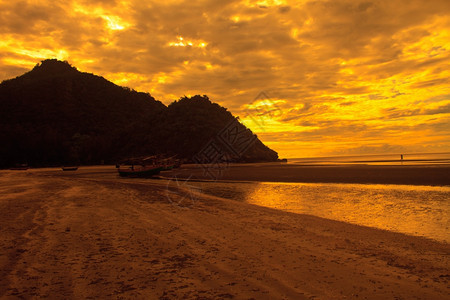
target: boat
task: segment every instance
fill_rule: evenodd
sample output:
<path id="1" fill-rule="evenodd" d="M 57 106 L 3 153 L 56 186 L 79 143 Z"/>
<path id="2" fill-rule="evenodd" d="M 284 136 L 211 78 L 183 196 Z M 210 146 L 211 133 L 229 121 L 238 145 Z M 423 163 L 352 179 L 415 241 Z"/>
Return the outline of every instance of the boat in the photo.
<path id="1" fill-rule="evenodd" d="M 158 160 L 161 165 L 163 165 L 163 171 L 167 171 L 171 170 L 175 168 L 179 168 L 181 166 L 182 162 L 180 159 L 176 159 L 175 156 L 171 156 L 173 157 L 165 158 L 161 158 Z"/>
<path id="2" fill-rule="evenodd" d="M 162 171 L 164 167 L 159 165 L 151 165 L 145 166 L 147 165 L 135 166 L 133 165 L 129 167 L 120 167 L 118 168 L 119 176 L 126 177 L 151 177 L 158 174 Z"/>
<path id="3" fill-rule="evenodd" d="M 28 170 L 29 166 L 28 168 L 28 164 L 16 164 L 15 166 L 10 168 L 10 170 Z"/>
<path id="4" fill-rule="evenodd" d="M 74 166 L 63 166 L 62 169 L 64 171 L 74 171 L 78 170 L 78 167 Z"/>
<path id="5" fill-rule="evenodd" d="M 154 156 L 131 158 L 129 158 L 117 164 L 116 165 L 120 176 L 127 177 L 150 177 L 158 174 L 162 171 L 172 170 L 172 169 L 181 166 L 181 160 L 177 160 L 174 156 L 168 158 L 161 155 L 152 155 Z"/>

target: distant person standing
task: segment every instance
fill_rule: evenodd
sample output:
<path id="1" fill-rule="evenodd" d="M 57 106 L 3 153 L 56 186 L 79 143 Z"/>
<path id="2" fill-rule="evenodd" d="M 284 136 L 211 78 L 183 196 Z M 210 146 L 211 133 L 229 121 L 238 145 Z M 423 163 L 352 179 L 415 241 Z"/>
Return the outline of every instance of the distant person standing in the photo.
<path id="1" fill-rule="evenodd" d="M 403 162 L 403 154 L 401 154 L 401 159 Z"/>

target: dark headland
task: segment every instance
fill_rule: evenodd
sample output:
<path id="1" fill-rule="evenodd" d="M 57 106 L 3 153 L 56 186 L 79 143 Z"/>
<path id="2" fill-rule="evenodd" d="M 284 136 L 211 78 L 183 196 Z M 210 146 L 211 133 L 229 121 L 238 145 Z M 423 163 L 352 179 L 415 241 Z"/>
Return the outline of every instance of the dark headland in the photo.
<path id="1" fill-rule="evenodd" d="M 114 164 L 121 159 L 158 154 L 175 155 L 181 159 L 190 160 L 210 140 L 234 118 L 227 109 L 213 102 L 206 96 L 183 97 L 167 106 L 156 100 L 149 94 L 118 86 L 99 76 L 79 71 L 68 63 L 52 59 L 43 61 L 30 71 L 16 78 L 4 81 L 0 85 L 0 139 L 2 143 L 0 150 L 0 168 L 7 168 L 17 164 L 26 164 L 37 167 L 70 164 L 88 165 L 106 163 Z M 258 139 L 237 161 L 253 162 L 260 161 L 274 161 L 278 159 L 277 153 L 267 147 Z"/>

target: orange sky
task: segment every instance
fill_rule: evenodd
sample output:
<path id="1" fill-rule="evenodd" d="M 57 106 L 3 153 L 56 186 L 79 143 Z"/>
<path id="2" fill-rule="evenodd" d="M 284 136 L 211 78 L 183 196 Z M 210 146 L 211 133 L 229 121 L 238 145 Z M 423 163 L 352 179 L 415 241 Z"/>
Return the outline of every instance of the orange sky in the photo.
<path id="1" fill-rule="evenodd" d="M 450 152 L 450 0 L 399 0 L 361 1 L 356 0 L 302 1 L 267 0 L 142 1 L 138 0 L 32 1 L 0 0 L 0 80 L 20 75 L 45 58 L 66 59 L 80 70 L 101 75 L 115 83 L 151 93 L 155 98 L 167 104 L 185 95 L 205 94 L 237 115 L 269 146 L 280 153 L 280 157 L 296 157 L 383 153 Z"/>

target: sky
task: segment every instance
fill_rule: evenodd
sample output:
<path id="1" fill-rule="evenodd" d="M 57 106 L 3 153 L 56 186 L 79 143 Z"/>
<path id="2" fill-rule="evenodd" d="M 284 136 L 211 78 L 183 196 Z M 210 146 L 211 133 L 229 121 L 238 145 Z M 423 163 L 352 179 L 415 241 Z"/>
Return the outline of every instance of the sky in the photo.
<path id="1" fill-rule="evenodd" d="M 450 1 L 446 0 L 323 0 L 311 1 L 259 0 L 144 1 L 140 0 L 30 1 L 0 0 L 0 81 L 23 74 L 44 59 L 55 58 L 66 60 L 81 71 L 97 74 L 117 84 L 146 92 L 166 104 L 185 96 L 208 95 L 211 100 L 224 106 L 257 134 L 264 143 L 278 152 L 280 157 L 306 157 L 339 155 L 450 152 Z"/>

